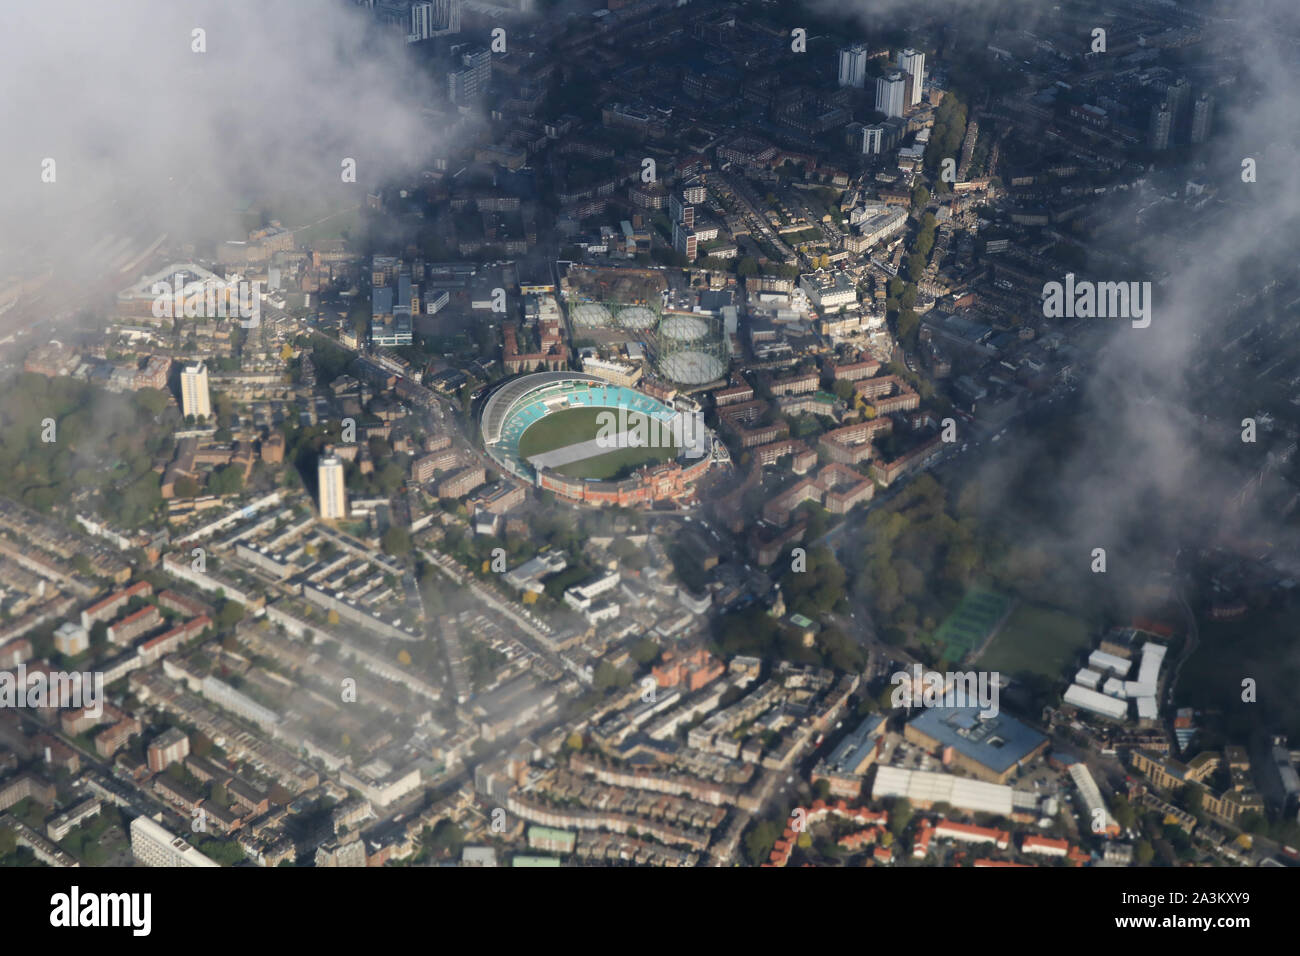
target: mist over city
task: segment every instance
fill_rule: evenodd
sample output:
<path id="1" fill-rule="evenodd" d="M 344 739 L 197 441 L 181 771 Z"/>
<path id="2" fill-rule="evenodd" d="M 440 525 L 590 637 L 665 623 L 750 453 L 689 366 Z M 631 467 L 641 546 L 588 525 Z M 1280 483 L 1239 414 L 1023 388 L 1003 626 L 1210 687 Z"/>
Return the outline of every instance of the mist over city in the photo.
<path id="1" fill-rule="evenodd" d="M 891 868 L 1075 868 L 1098 901 L 1096 927 L 1252 927 L 1246 870 L 1300 866 L 1300 594 L 1300 283 L 1297 279 L 1300 11 L 1285 0 L 960 0 L 946 3 L 893 0 L 373 0 L 53 3 L 0 9 L 0 677 L 0 864 L 36 868 L 858 867 L 892 900 Z M 50 926 L 116 926 L 169 939 L 165 882 L 118 911 L 59 881 Z M 1167 873 L 1231 867 L 1198 909 Z M 1046 901 L 1068 877 L 1034 881 Z"/>

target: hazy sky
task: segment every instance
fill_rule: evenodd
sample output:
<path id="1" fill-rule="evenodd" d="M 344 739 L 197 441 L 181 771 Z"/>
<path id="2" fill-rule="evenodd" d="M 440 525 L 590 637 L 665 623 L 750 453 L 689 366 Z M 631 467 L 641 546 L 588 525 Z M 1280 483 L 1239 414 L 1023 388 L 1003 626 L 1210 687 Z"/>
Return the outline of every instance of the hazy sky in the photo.
<path id="1" fill-rule="evenodd" d="M 442 95 L 420 70 L 411 68 L 401 30 L 377 30 L 368 11 L 340 2 L 115 0 L 111 3 L 48 0 L 37 4 L 0 4 L 0 128 L 6 132 L 0 154 L 0 221 L 23 224 L 0 238 L 0 277 L 30 251 L 45 249 L 71 260 L 98 236 L 132 225 L 179 234 L 194 225 L 208 232 L 239 200 L 296 194 L 342 204 L 352 199 L 341 180 L 341 161 L 348 156 L 358 161 L 357 201 L 388 172 L 425 163 L 440 134 L 421 109 Z M 42 183 L 42 161 L 55 159 L 56 183 Z M 206 53 L 193 52 L 193 30 L 205 29 Z"/>

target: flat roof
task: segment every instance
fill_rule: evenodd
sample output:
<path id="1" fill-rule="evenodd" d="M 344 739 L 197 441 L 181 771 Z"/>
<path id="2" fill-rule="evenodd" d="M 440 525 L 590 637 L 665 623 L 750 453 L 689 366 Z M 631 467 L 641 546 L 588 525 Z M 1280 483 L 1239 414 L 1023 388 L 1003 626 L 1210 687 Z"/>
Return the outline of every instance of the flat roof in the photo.
<path id="1" fill-rule="evenodd" d="M 1121 719 L 1127 716 L 1128 710 L 1127 701 L 1108 696 L 1077 684 L 1072 684 L 1065 693 L 1063 698 L 1065 702 L 1078 707 L 1116 719 Z"/>
<path id="2" fill-rule="evenodd" d="M 1008 815 L 1012 812 L 1012 787 L 989 783 L 943 773 L 909 770 L 887 766 L 877 766 L 871 794 L 872 799 L 896 796 L 906 797 L 910 800 L 932 803 L 944 802 L 959 809 Z"/>
<path id="3" fill-rule="evenodd" d="M 911 725 L 961 754 L 998 773 L 1004 772 L 1024 759 L 1047 740 L 1047 736 L 1004 714 L 988 717 L 980 717 L 981 707 L 975 706 L 960 708 L 935 707 L 925 709 L 911 721 Z"/>

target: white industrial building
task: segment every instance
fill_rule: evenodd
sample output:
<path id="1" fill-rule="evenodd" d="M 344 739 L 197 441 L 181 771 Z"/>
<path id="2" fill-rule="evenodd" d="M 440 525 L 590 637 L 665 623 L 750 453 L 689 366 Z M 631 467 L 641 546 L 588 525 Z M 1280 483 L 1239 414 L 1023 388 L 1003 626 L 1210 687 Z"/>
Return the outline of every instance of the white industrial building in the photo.
<path id="1" fill-rule="evenodd" d="M 1010 815 L 1013 807 L 1013 788 L 938 772 L 909 770 L 887 766 L 877 766 L 871 793 L 872 800 L 893 797 L 905 797 L 915 805 L 927 807 L 939 803 L 946 803 L 955 808 L 967 811 Z"/>
<path id="2" fill-rule="evenodd" d="M 1126 692 L 1129 697 L 1155 696 L 1159 675 L 1167 650 L 1165 646 L 1149 641 L 1143 645 L 1137 680 L 1126 683 Z"/>
<path id="3" fill-rule="evenodd" d="M 1074 683 L 1095 691 L 1101 680 L 1102 674 L 1087 668 L 1082 668 L 1075 674 Z"/>
<path id="4" fill-rule="evenodd" d="M 1119 834 L 1119 826 L 1110 814 L 1099 790 L 1086 764 L 1079 761 L 1070 766 L 1069 773 L 1085 804 L 1087 826 L 1093 833 L 1103 833 L 1108 836 Z M 1101 821 L 1100 829 L 1094 821 Z"/>
<path id="5" fill-rule="evenodd" d="M 1066 703 L 1117 720 L 1125 719 L 1128 715 L 1128 700 L 1136 701 L 1138 720 L 1150 721 L 1158 718 L 1157 692 L 1159 675 L 1167 650 L 1166 646 L 1149 641 L 1143 645 L 1136 679 L 1124 680 L 1133 662 L 1096 649 L 1089 655 L 1089 666 L 1078 671 L 1071 686 L 1063 697 Z M 1113 675 L 1101 680 L 1107 672 Z"/>
<path id="6" fill-rule="evenodd" d="M 1093 650 L 1089 657 L 1089 668 L 1101 673 L 1112 672 L 1120 678 L 1126 677 L 1131 667 L 1132 662 L 1124 658 L 1099 650 Z"/>
<path id="7" fill-rule="evenodd" d="M 617 586 L 620 580 L 619 572 L 615 571 L 582 584 L 571 587 L 564 592 L 563 598 L 566 604 L 575 610 L 584 611 L 588 610 L 593 605 L 593 599 Z"/>
<path id="8" fill-rule="evenodd" d="M 1128 708 L 1126 701 L 1093 690 L 1076 683 L 1071 685 L 1065 693 L 1063 699 L 1065 703 L 1116 720 L 1122 720 L 1127 716 Z"/>

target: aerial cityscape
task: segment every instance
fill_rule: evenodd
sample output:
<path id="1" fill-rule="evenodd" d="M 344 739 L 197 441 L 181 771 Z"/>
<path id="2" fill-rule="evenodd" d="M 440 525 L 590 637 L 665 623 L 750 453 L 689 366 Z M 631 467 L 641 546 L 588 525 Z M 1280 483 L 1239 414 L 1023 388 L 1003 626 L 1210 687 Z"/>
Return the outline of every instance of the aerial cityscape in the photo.
<path id="1" fill-rule="evenodd" d="M 1300 865 L 1300 272 L 1297 268 L 1300 8 L 1281 0 L 352 0 L 97 4 L 59 0 L 1 12 L 0 295 L 0 865 L 19 867 L 430 867 L 1281 868 Z"/>

